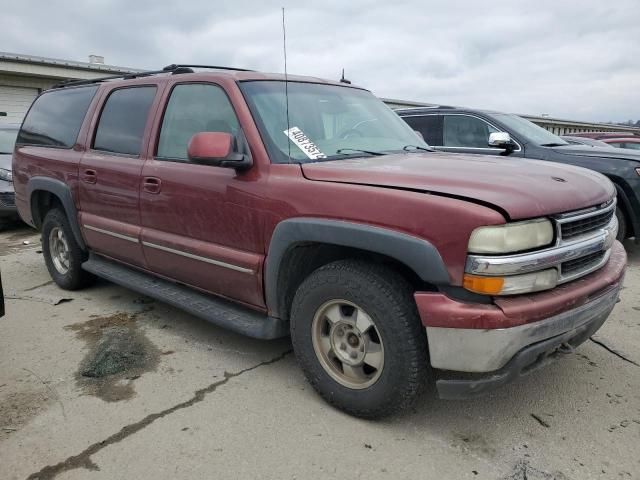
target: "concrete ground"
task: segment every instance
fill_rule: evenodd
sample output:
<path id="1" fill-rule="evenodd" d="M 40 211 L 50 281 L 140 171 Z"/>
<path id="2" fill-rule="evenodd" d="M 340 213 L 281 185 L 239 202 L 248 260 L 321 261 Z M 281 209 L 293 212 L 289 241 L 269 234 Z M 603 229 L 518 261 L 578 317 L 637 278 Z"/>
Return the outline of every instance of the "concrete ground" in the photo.
<path id="1" fill-rule="evenodd" d="M 326 405 L 309 386 L 295 363 L 288 340 L 265 342 L 244 338 L 215 327 L 172 308 L 103 281 L 80 292 L 64 292 L 51 283 L 40 252 L 38 234 L 21 227 L 0 234 L 0 266 L 7 299 L 7 316 L 0 320 L 0 479 L 183 479 L 214 478 L 309 479 L 313 478 L 448 479 L 640 479 L 640 248 L 629 243 L 630 265 L 621 302 L 600 332 L 571 355 L 487 397 L 466 401 L 438 401 L 432 392 L 424 396 L 414 410 L 401 416 L 376 422 L 354 419 Z"/>

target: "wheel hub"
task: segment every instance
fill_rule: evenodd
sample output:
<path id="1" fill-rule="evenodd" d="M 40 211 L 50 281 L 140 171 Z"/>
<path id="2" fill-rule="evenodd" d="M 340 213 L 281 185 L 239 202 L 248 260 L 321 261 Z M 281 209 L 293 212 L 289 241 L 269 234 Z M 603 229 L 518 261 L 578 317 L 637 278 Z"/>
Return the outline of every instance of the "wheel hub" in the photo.
<path id="1" fill-rule="evenodd" d="M 339 360 L 352 366 L 357 366 L 362 364 L 366 353 L 366 345 L 363 339 L 362 334 L 357 327 L 345 322 L 338 322 L 331 330 L 330 335 L 332 348 Z"/>
<path id="2" fill-rule="evenodd" d="M 317 359 L 325 371 L 335 380 L 344 386 L 354 389 L 364 389 L 374 384 L 380 377 L 384 364 L 384 349 L 381 336 L 373 320 L 366 311 L 350 301 L 335 299 L 326 302 L 318 308 L 314 316 L 312 324 L 312 342 Z"/>
<path id="3" fill-rule="evenodd" d="M 49 238 L 49 250 L 52 262 L 55 268 L 61 275 L 65 275 L 69 271 L 70 265 L 70 253 L 68 243 L 63 230 L 59 227 L 55 227 L 50 231 Z"/>

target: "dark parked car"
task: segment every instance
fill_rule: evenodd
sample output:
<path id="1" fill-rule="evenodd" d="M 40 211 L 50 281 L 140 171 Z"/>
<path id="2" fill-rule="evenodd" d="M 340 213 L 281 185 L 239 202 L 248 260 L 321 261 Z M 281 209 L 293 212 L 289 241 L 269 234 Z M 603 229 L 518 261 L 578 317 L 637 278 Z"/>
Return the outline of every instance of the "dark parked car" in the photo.
<path id="1" fill-rule="evenodd" d="M 18 214 L 16 209 L 12 173 L 12 154 L 19 128 L 17 125 L 4 125 L 0 124 L 0 229 L 6 222 L 18 219 Z"/>
<path id="2" fill-rule="evenodd" d="M 615 185 L 618 197 L 617 215 L 619 220 L 618 240 L 630 237 L 640 237 L 640 153 L 616 149 L 573 145 L 529 121 L 516 115 L 497 112 L 453 107 L 426 107 L 395 110 L 399 115 L 426 140 L 429 145 L 438 150 L 456 153 L 498 155 L 514 159 L 521 158 L 537 159 L 585 167 L 606 175 Z"/>
<path id="3" fill-rule="evenodd" d="M 95 274 L 171 304 L 234 331 L 264 339 L 291 335 L 294 351 L 310 383 L 330 403 L 358 416 L 379 417 L 409 406 L 429 381 L 435 381 L 441 397 L 456 398 L 480 394 L 541 366 L 561 352 L 569 352 L 601 327 L 618 299 L 626 263 L 625 249 L 616 241 L 615 188 L 607 178 L 589 170 L 524 159 L 515 169 L 508 159 L 493 158 L 481 163 L 475 157 L 434 152 L 395 114 L 367 90 L 343 83 L 303 77 L 285 76 L 244 71 L 192 72 L 189 66 L 169 66 L 165 71 L 128 76 L 123 80 L 76 82 L 45 92 L 35 100 L 20 131 L 14 155 L 17 206 L 23 219 L 42 231 L 44 260 L 54 281 L 62 288 L 79 289 Z"/>
<path id="4" fill-rule="evenodd" d="M 567 135 L 563 135 L 559 137 L 571 144 L 578 145 L 585 145 L 595 147 L 608 147 L 613 148 L 613 147 L 604 142 L 600 140 L 584 137 L 571 136 Z"/>

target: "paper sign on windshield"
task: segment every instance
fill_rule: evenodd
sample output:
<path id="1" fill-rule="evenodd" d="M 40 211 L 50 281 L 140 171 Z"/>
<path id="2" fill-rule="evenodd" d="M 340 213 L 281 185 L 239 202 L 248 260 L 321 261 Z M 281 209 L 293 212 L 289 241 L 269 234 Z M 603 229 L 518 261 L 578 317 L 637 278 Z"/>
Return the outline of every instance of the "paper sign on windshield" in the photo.
<path id="1" fill-rule="evenodd" d="M 320 151 L 320 150 L 303 132 L 299 127 L 293 127 L 283 132 L 289 137 L 289 138 L 308 158 L 313 159 L 327 158 L 327 155 Z"/>

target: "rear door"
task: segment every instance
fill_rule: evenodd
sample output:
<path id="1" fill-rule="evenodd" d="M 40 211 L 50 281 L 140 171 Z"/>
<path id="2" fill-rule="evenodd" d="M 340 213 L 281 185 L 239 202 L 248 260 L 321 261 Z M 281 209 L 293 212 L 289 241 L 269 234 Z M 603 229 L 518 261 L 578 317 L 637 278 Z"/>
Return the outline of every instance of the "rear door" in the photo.
<path id="1" fill-rule="evenodd" d="M 156 106 L 154 102 L 158 93 L 156 85 L 142 85 L 113 89 L 106 93 L 106 101 L 93 120 L 91 131 L 90 146 L 82 158 L 79 171 L 81 225 L 87 243 L 92 250 L 129 264 L 141 266 L 145 265 L 140 238 L 140 222 L 139 199 L 142 167 L 145 159 L 142 146 L 146 145 L 152 114 Z"/>
<path id="2" fill-rule="evenodd" d="M 239 140 L 241 131 L 239 121 L 224 88 L 212 83 L 178 83 L 173 86 L 167 96 L 166 106 L 155 136 L 155 155 L 145 163 L 142 174 L 141 210 L 142 226 L 142 244 L 149 269 L 161 275 L 194 287 L 260 307 L 264 307 L 261 270 L 263 254 L 262 230 L 264 214 L 252 208 L 256 197 L 251 193 L 260 180 L 253 168 L 241 173 L 229 168 L 190 163 L 187 157 L 187 144 L 194 134 L 207 131 L 232 133 Z"/>
<path id="3" fill-rule="evenodd" d="M 429 114 L 427 115 L 414 115 L 402 116 L 403 120 L 411 126 L 415 131 L 419 132 L 425 141 L 432 147 L 440 146 L 443 144 L 442 135 L 443 137 L 442 126 L 443 120 L 441 115 L 435 114 Z"/>

